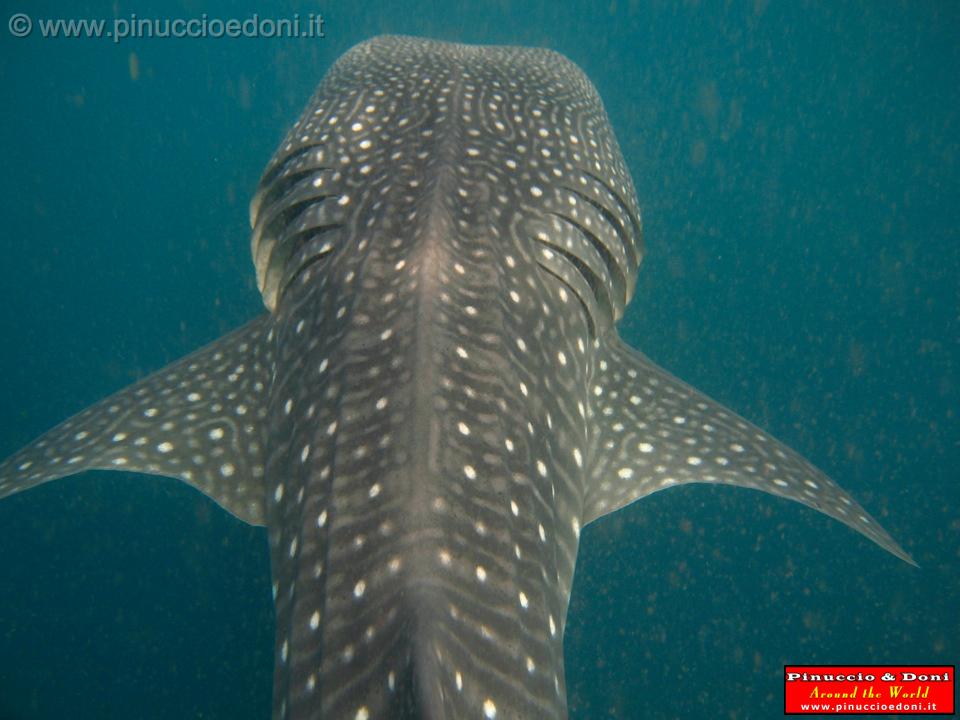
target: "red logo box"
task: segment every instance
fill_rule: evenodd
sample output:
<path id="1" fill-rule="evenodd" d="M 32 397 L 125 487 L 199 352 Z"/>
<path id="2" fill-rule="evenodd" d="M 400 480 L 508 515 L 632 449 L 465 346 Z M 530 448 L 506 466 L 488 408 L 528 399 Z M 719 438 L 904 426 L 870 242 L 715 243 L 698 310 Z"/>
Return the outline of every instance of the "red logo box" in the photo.
<path id="1" fill-rule="evenodd" d="M 881 665 L 841 665 L 825 666 L 789 665 L 784 667 L 785 702 L 784 709 L 785 714 L 917 715 L 952 715 L 955 710 L 955 666 Z"/>

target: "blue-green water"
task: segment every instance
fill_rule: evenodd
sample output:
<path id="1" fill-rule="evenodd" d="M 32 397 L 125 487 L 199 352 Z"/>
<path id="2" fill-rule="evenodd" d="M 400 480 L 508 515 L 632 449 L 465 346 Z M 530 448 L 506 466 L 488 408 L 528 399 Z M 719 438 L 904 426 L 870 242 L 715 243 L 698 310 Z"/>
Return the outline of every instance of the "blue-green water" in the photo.
<path id="1" fill-rule="evenodd" d="M 609 3 L 394 4 L 118 3 L 120 17 L 224 17 L 324 12 L 326 39 L 125 40 L 14 38 L 0 24 L 0 126 L 3 301 L 0 309 L 0 456 L 11 452 L 66 416 L 261 312 L 248 253 L 247 202 L 265 162 L 331 62 L 355 42 L 385 31 L 465 41 L 549 46 L 580 63 L 601 92 L 638 188 L 648 248 L 635 299 L 621 327 L 625 337 L 673 372 L 776 434 L 833 475 L 917 558 L 920 570 L 901 563 L 842 526 L 799 506 L 741 489 L 695 487 L 659 493 L 584 530 L 566 636 L 568 690 L 573 718 L 770 718 L 781 714 L 783 663 L 956 663 L 960 658 L 960 437 L 957 418 L 960 261 L 958 143 L 960 6 L 953 2 Z M 0 720 L 135 718 L 268 719 L 273 635 L 265 534 L 227 516 L 205 498 L 175 481 L 90 472 L 0 502 Z M 36 18 L 114 16 L 105 6 L 36 1 L 23 9 Z"/>

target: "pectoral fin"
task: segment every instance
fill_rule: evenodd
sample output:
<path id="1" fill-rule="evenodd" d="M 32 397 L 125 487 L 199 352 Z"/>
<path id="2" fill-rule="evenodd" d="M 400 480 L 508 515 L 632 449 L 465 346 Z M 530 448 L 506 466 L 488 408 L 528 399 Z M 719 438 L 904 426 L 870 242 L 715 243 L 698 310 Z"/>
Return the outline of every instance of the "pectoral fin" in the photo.
<path id="1" fill-rule="evenodd" d="M 914 561 L 871 516 L 838 485 L 794 451 L 750 423 L 664 371 L 614 335 L 602 341 L 591 395 L 593 431 L 591 445 L 593 464 L 585 499 L 585 522 L 592 520 L 659 490 L 685 483 L 717 483 L 752 488 L 808 505 L 844 523 L 911 565 Z"/>
<path id="2" fill-rule="evenodd" d="M 264 524 L 264 472 L 262 422 L 273 365 L 267 335 L 270 316 L 263 316 L 224 337 L 94 405 L 53 428 L 0 464 L 0 498 L 54 479 L 92 469 L 124 470 L 175 477 L 200 490 L 239 518 L 251 524 Z"/>

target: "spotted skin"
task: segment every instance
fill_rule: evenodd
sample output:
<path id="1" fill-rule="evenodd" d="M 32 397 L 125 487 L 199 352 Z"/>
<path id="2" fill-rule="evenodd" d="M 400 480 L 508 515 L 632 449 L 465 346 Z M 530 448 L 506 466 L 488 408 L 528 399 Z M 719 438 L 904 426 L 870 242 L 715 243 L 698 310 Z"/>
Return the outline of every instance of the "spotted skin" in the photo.
<path id="1" fill-rule="evenodd" d="M 70 419 L 0 465 L 0 496 L 88 468 L 122 469 L 174 476 L 200 489 L 243 520 L 268 526 L 276 610 L 274 719 L 564 718 L 563 632 L 581 526 L 654 491 L 686 482 L 714 482 L 751 487 L 807 504 L 839 519 L 906 561 L 910 557 L 844 491 L 785 446 L 659 369 L 620 341 L 614 328 L 632 293 L 642 254 L 640 215 L 631 180 L 598 96 L 581 70 L 549 50 L 475 47 L 386 36 L 359 45 L 336 62 L 266 169 L 251 207 L 253 257 L 267 314 L 220 341 Z"/>
<path id="2" fill-rule="evenodd" d="M 269 369 L 273 366 L 270 345 L 264 342 L 269 317 L 264 316 L 174 363 L 142 381 L 107 398 L 66 420 L 0 464 L 0 498 L 44 482 L 91 469 L 122 470 L 176 477 L 204 492 L 237 517 L 253 525 L 264 525 L 264 403 L 270 383 Z"/>

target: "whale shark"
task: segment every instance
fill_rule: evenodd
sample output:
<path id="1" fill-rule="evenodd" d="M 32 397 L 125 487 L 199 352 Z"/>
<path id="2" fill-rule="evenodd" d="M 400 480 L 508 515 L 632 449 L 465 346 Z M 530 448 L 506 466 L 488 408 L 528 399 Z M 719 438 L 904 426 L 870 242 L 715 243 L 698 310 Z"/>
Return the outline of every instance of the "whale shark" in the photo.
<path id="1" fill-rule="evenodd" d="M 663 370 L 619 337 L 616 326 L 632 296 L 644 252 L 640 209 L 633 182 L 597 91 L 575 63 L 547 49 L 476 46 L 386 35 L 361 43 L 337 59 L 266 167 L 251 203 L 251 252 L 265 313 L 231 333 L 66 420 L 0 464 L 0 498 L 92 468 L 175 477 L 208 496 L 242 521 L 267 528 L 276 623 L 272 717 L 276 720 L 337 719 L 566 718 L 563 631 L 583 526 L 660 490 L 696 482 L 747 487 L 801 503 L 841 521 L 902 560 L 914 562 L 871 515 L 824 473 L 762 430 Z"/>

